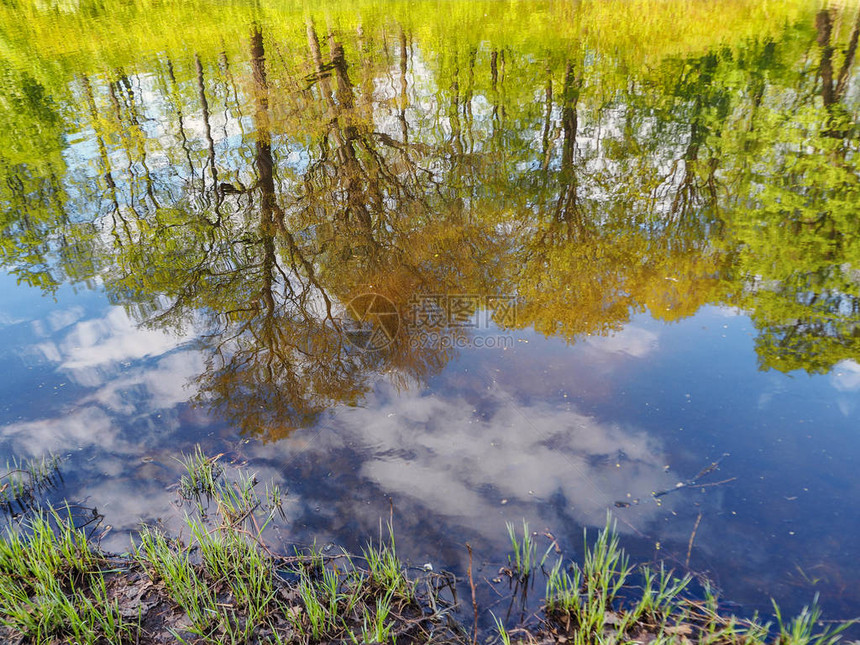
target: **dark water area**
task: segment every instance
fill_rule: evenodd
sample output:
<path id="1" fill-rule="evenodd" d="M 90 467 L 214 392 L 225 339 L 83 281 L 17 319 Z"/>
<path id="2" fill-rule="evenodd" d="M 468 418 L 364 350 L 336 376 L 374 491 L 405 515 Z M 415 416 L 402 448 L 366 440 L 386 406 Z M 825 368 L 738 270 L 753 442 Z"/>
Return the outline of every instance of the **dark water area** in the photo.
<path id="1" fill-rule="evenodd" d="M 537 580 L 525 612 L 511 610 L 508 583 L 495 581 L 510 549 L 505 523 L 529 521 L 541 555 L 554 543 L 573 560 L 581 557 L 583 530 L 602 527 L 609 511 L 634 562 L 660 562 L 712 581 L 732 611 L 770 613 L 772 597 L 791 615 L 818 595 L 827 619 L 860 616 L 860 477 L 860 200 L 857 48 L 860 14 L 855 4 L 700 2 L 489 3 L 465 0 L 442 5 L 424 2 L 286 5 L 107 2 L 47 8 L 14 3 L 0 6 L 0 263 L 0 461 L 60 454 L 63 482 L 45 498 L 96 507 L 109 527 L 104 546 L 123 552 L 141 522 L 181 527 L 177 457 L 199 445 L 290 490 L 273 541 L 361 548 L 393 513 L 398 549 L 412 564 L 465 573 L 471 545 L 482 616 L 505 615 L 512 626 L 536 609 L 544 581 Z"/>

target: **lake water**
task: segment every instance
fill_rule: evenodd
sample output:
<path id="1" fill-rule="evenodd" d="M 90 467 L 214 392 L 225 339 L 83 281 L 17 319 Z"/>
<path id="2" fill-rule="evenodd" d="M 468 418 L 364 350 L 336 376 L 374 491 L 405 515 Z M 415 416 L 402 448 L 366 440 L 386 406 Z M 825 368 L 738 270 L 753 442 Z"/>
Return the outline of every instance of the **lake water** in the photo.
<path id="1" fill-rule="evenodd" d="M 97 508 L 111 528 L 104 545 L 122 551 L 141 521 L 179 527 L 177 456 L 198 444 L 290 489 L 277 540 L 360 547 L 393 512 L 399 550 L 411 563 L 466 572 L 466 542 L 473 546 L 482 609 L 505 607 L 506 585 L 493 582 L 509 548 L 505 522 L 528 520 L 542 553 L 554 540 L 572 558 L 582 554 L 582 529 L 600 527 L 611 510 L 626 548 L 637 562 L 659 561 L 713 580 L 730 610 L 770 612 L 770 597 L 794 613 L 818 593 L 828 619 L 860 615 L 860 285 L 858 11 L 856 4 L 625 1 L 541 2 L 250 3 L 126 2 L 0 5 L 0 330 L 0 459 L 62 455 L 63 484 L 45 496 Z"/>

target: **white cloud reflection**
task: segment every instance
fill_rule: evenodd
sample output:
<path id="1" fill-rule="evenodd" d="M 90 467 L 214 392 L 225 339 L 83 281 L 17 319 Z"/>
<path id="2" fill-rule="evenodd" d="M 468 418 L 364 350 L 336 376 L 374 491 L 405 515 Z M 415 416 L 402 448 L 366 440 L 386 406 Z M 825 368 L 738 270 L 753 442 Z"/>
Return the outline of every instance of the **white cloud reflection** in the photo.
<path id="1" fill-rule="evenodd" d="M 546 510 L 555 506 L 557 513 L 585 525 L 600 526 L 605 521 L 606 513 L 619 500 L 633 505 L 622 510 L 628 520 L 642 522 L 667 509 L 658 506 L 650 493 L 673 485 L 664 469 L 665 460 L 661 446 L 644 432 L 599 421 L 569 408 L 554 407 L 544 403 L 523 405 L 499 390 L 489 391 L 479 410 L 464 398 L 389 391 L 382 387 L 379 395 L 367 401 L 367 407 L 341 410 L 332 421 L 331 432 L 322 433 L 307 450 L 319 461 L 346 444 L 359 462 L 358 476 L 394 498 L 395 504 L 416 502 L 441 520 L 462 524 L 483 533 L 490 541 L 504 535 L 504 520 L 521 517 L 551 521 Z M 285 444 L 267 447 L 261 457 L 272 459 L 271 449 L 287 448 Z M 619 524 L 619 531 L 629 530 L 630 524 Z"/>
<path id="2" fill-rule="evenodd" d="M 59 416 L 9 424 L 0 430 L 5 440 L 11 444 L 12 454 L 25 455 L 40 455 L 50 452 L 59 453 L 91 445 L 97 445 L 106 451 L 120 448 L 118 434 L 110 417 L 103 409 L 92 406 L 75 409 Z"/>
<path id="3" fill-rule="evenodd" d="M 853 392 L 860 391 L 860 364 L 852 360 L 843 360 L 836 364 L 831 371 L 830 376 L 831 382 L 834 388 L 842 392 Z"/>
<path id="4" fill-rule="evenodd" d="M 99 367 L 109 364 L 135 360 L 150 356 L 158 356 L 174 348 L 193 337 L 189 335 L 184 337 L 160 330 L 141 327 L 131 320 L 122 308 L 114 307 L 109 310 L 106 316 L 79 322 L 70 331 L 62 343 L 61 350 L 63 357 L 62 369 L 81 372 L 86 369 Z"/>
<path id="5" fill-rule="evenodd" d="M 652 353 L 658 349 L 658 334 L 631 324 L 626 326 L 621 330 L 606 336 L 587 336 L 584 341 L 589 347 L 602 352 L 626 354 L 636 358 L 642 358 Z"/>
<path id="6" fill-rule="evenodd" d="M 532 521 L 574 520 L 581 525 L 601 525 L 617 500 L 634 505 L 623 510 L 625 519 L 640 526 L 661 512 L 650 492 L 671 486 L 661 445 L 643 431 L 591 418 L 565 402 L 554 405 L 531 396 L 525 403 L 508 392 L 520 392 L 517 384 L 492 381 L 490 388 L 450 392 L 399 391 L 381 382 L 361 407 L 344 407 L 334 411 L 329 432 L 315 436 L 316 429 L 303 430 L 282 443 L 247 445 L 257 464 L 284 465 L 301 445 L 313 461 L 323 464 L 346 445 L 357 465 L 358 485 L 375 487 L 414 508 L 426 508 L 435 518 L 478 531 L 493 542 L 504 536 L 504 520 L 526 517 Z M 85 391 L 44 418 L 13 423 L 0 430 L 14 454 L 24 455 L 93 449 L 93 463 L 77 463 L 78 494 L 99 504 L 115 527 L 130 529 L 141 519 L 170 516 L 170 494 L 164 490 L 175 481 L 177 468 L 168 455 L 176 454 L 170 440 L 181 426 L 176 410 L 195 393 L 188 385 L 203 368 L 201 354 L 181 345 L 191 338 L 138 327 L 121 308 L 111 308 L 100 318 L 82 319 L 78 311 L 44 322 L 43 329 L 59 329 L 26 350 L 56 364 L 60 374 Z M 586 351 L 592 363 L 624 361 L 625 356 L 642 357 L 657 349 L 658 334 L 630 325 L 612 337 L 588 339 Z M 290 503 L 314 503 L 312 487 Z M 278 468 L 269 473 L 278 480 Z M 625 532 L 631 524 L 618 525 Z"/>
<path id="7" fill-rule="evenodd" d="M 73 477 L 67 478 L 64 496 L 99 509 L 114 531 L 105 543 L 108 548 L 128 549 L 128 537 L 122 532 L 135 529 L 141 521 L 161 520 L 176 523 L 181 515 L 174 510 L 176 494 L 166 490 L 176 483 L 181 466 L 176 462 L 175 435 L 196 420 L 179 406 L 195 394 L 193 380 L 203 369 L 202 353 L 186 345 L 193 335 L 182 335 L 139 327 L 121 307 L 103 308 L 101 317 L 86 317 L 81 307 L 56 311 L 30 322 L 33 343 L 19 346 L 16 350 L 20 357 L 55 366 L 56 374 L 39 387 L 45 403 L 33 402 L 34 418 L 15 422 L 0 427 L 4 452 L 19 458 L 51 453 L 70 458 Z"/>
<path id="8" fill-rule="evenodd" d="M 44 382 L 44 405 L 34 401 L 33 409 L 42 411 L 43 417 L 15 422 L 0 428 L 0 433 L 12 454 L 23 456 L 44 454 L 49 451 L 62 454 L 94 447 L 105 453 L 140 456 L 146 445 L 157 441 L 158 437 L 173 430 L 178 422 L 173 418 L 172 409 L 195 394 L 186 384 L 202 370 L 202 358 L 198 351 L 181 347 L 191 337 L 139 327 L 120 307 L 110 307 L 99 317 L 85 319 L 81 307 L 52 312 L 44 318 L 31 321 L 31 329 L 38 342 L 17 348 L 19 355 L 26 359 L 36 357 L 40 363 L 56 364 L 57 379 Z M 161 415 L 156 428 L 141 433 L 137 426 L 151 424 L 149 419 Z"/>
<path id="9" fill-rule="evenodd" d="M 829 377 L 831 385 L 841 394 L 837 395 L 836 405 L 845 418 L 853 415 L 857 408 L 857 398 L 855 393 L 860 391 L 860 364 L 853 360 L 848 359 L 839 362 L 832 368 Z"/>

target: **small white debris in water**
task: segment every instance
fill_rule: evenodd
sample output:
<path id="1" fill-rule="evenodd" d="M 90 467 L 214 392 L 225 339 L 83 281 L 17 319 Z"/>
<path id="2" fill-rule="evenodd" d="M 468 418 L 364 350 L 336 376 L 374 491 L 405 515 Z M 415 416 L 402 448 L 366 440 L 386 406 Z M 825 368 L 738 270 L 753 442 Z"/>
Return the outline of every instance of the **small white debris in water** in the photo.
<path id="1" fill-rule="evenodd" d="M 429 563 L 425 563 L 422 567 L 424 571 L 433 571 L 434 569 L 432 564 L 428 562 Z"/>
<path id="2" fill-rule="evenodd" d="M 502 505 L 504 505 L 508 503 L 508 500 L 506 499 L 502 499 L 501 502 Z"/>

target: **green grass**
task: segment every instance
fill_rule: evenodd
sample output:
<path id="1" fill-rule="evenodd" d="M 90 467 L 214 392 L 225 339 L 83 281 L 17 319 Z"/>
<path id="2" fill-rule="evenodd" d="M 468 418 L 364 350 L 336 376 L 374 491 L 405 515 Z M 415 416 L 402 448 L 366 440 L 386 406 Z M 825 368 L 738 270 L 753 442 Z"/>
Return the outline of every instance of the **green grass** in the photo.
<path id="1" fill-rule="evenodd" d="M 188 524 L 199 550 L 204 568 L 214 583 L 226 585 L 239 608 L 252 611 L 261 609 L 267 604 L 273 594 L 272 573 L 271 567 L 259 548 L 243 534 L 229 528 L 208 529 L 198 520 L 188 518 Z"/>
<path id="2" fill-rule="evenodd" d="M 779 642 L 794 645 L 833 645 L 838 641 L 845 630 L 849 627 L 850 623 L 827 627 L 822 631 L 816 631 L 816 625 L 820 624 L 821 612 L 818 606 L 818 594 L 816 593 L 811 606 L 806 606 L 797 617 L 785 624 L 780 610 L 776 603 L 772 601 L 779 631 Z"/>
<path id="3" fill-rule="evenodd" d="M 560 613 L 569 614 L 578 610 L 580 603 L 580 593 L 582 586 L 581 570 L 575 565 L 571 565 L 570 569 L 571 573 L 563 566 L 563 559 L 560 558 L 549 572 L 546 586 L 545 607 L 548 613 Z"/>
<path id="4" fill-rule="evenodd" d="M 384 596 L 377 597 L 374 608 L 368 605 L 363 606 L 362 613 L 362 620 L 361 643 L 386 643 L 391 641 L 392 622 L 389 618 L 392 612 L 392 603 L 396 590 L 392 588 L 387 591 Z M 350 639 L 355 640 L 353 633 Z"/>
<path id="5" fill-rule="evenodd" d="M 324 569 L 321 576 L 315 581 L 307 576 L 302 576 L 299 583 L 299 591 L 307 619 L 307 626 L 312 640 L 332 639 L 349 632 L 348 623 L 354 612 L 361 595 L 360 585 L 351 589 L 345 586 L 345 581 L 339 572 L 331 569 Z M 303 628 L 300 622 L 296 627 Z"/>
<path id="6" fill-rule="evenodd" d="M 387 541 L 368 545 L 364 552 L 365 569 L 357 568 L 348 556 L 324 556 L 314 545 L 286 559 L 272 555 L 262 540 L 263 532 L 276 513 L 282 513 L 283 492 L 270 485 L 260 497 L 255 476 L 240 472 L 228 480 L 221 466 L 198 449 L 185 458 L 181 492 L 191 500 L 194 513 L 186 515 L 187 542 L 172 539 L 158 528 L 144 526 L 132 543 L 132 553 L 113 573 L 141 572 L 158 594 L 163 633 L 172 641 L 186 643 L 215 643 L 288 642 L 301 645 L 330 641 L 391 642 L 395 627 L 409 616 L 420 634 L 432 616 L 417 609 L 415 583 L 408 578 L 396 552 L 393 529 L 389 527 Z M 141 632 L 142 615 L 126 620 L 104 577 L 109 560 L 74 525 L 71 518 L 52 510 L 35 513 L 22 527 L 8 529 L 0 544 L 0 623 L 36 643 L 131 643 Z M 284 568 L 300 576 L 297 584 L 288 583 L 278 571 Z M 178 616 L 172 622 L 163 616 Z"/>
<path id="7" fill-rule="evenodd" d="M 215 463 L 198 449 L 186 459 L 186 490 L 192 492 L 200 517 L 185 516 L 191 539 L 186 546 L 170 540 L 158 530 L 144 528 L 135 549 L 136 559 L 156 583 L 163 585 L 172 601 L 182 609 L 191 623 L 190 633 L 197 642 L 244 643 L 266 632 L 274 643 L 284 639 L 278 618 L 283 617 L 293 630 L 293 642 L 308 643 L 362 638 L 366 642 L 382 642 L 390 636 L 395 612 L 415 600 L 414 586 L 397 556 L 393 529 L 389 526 L 388 541 L 368 545 L 363 553 L 367 569 L 359 570 L 348 556 L 340 556 L 340 566 L 333 567 L 315 544 L 300 550 L 296 548 L 287 568 L 300 578 L 294 589 L 299 605 L 289 606 L 281 600 L 285 582 L 276 575 L 276 564 L 262 542 L 262 533 L 275 514 L 282 513 L 283 492 L 273 485 L 266 488 L 262 497 L 257 494 L 257 478 L 239 471 L 231 481 L 222 472 L 209 469 Z M 209 506 L 215 506 L 215 516 L 208 515 L 200 493 L 205 493 Z"/>
<path id="8" fill-rule="evenodd" d="M 511 645 L 512 643 L 510 635 L 507 630 L 503 621 L 494 615 L 492 615 L 497 631 L 499 635 L 499 639 L 502 645 Z"/>
<path id="9" fill-rule="evenodd" d="M 396 553 L 396 547 L 393 526 L 389 523 L 388 528 L 389 539 L 387 544 L 380 540 L 379 544 L 375 546 L 369 542 L 363 552 L 368 571 L 368 583 L 376 590 L 384 594 L 390 593 L 398 598 L 410 603 L 414 596 L 414 585 L 408 578 L 402 565 Z"/>
<path id="10" fill-rule="evenodd" d="M 369 543 L 363 552 L 366 570 L 355 568 L 350 557 L 344 556 L 343 568 L 334 569 L 326 565 L 326 560 L 314 545 L 304 552 L 296 554 L 301 558 L 296 564 L 296 570 L 300 578 L 298 588 L 304 611 L 299 618 L 292 618 L 295 629 L 308 635 L 309 641 L 343 641 L 359 643 L 389 643 L 396 620 L 395 610 L 411 606 L 416 600 L 415 585 L 408 577 L 396 554 L 393 531 L 389 526 L 389 542 L 375 545 Z"/>
<path id="11" fill-rule="evenodd" d="M 299 584 L 299 592 L 305 610 L 311 638 L 315 640 L 321 640 L 324 636 L 338 627 L 336 620 L 337 613 L 326 606 L 318 596 L 318 590 L 311 580 L 307 578 L 302 578 Z M 302 627 L 302 623 L 297 623 L 298 628 Z"/>
<path id="12" fill-rule="evenodd" d="M 216 600 L 211 588 L 201 573 L 191 560 L 189 550 L 183 546 L 172 542 L 159 530 L 146 527 L 140 532 L 140 543 L 134 545 L 134 553 L 137 560 L 155 583 L 162 583 L 169 596 L 186 614 L 196 632 L 206 634 L 218 613 L 215 609 Z"/>
<path id="13" fill-rule="evenodd" d="M 213 488 L 213 496 L 217 509 L 218 514 L 229 524 L 234 526 L 241 525 L 245 520 L 250 518 L 255 511 L 260 508 L 263 502 L 258 496 L 256 490 L 257 482 L 254 476 L 239 472 L 236 481 L 229 482 L 221 480 L 216 482 Z"/>
<path id="14" fill-rule="evenodd" d="M 285 515 L 283 509 L 283 504 L 286 493 L 283 490 L 277 483 L 269 483 L 266 488 L 265 493 L 265 500 L 267 505 L 278 513 L 281 517 L 285 519 Z"/>
<path id="15" fill-rule="evenodd" d="M 648 566 L 641 566 L 639 572 L 643 579 L 643 583 L 639 600 L 630 612 L 631 622 L 639 622 L 644 621 L 650 624 L 658 624 L 672 614 L 675 602 L 688 587 L 692 579 L 688 574 L 679 579 L 673 576 L 671 571 L 667 571 L 661 562 L 659 569 L 655 570 Z"/>
<path id="16" fill-rule="evenodd" d="M 214 460 L 206 458 L 199 447 L 191 458 L 186 458 L 186 491 L 192 491 L 200 516 L 185 515 L 191 539 L 187 545 L 169 540 L 160 530 L 144 527 L 134 550 L 137 562 L 147 571 L 154 582 L 163 584 L 170 599 L 185 613 L 191 626 L 185 629 L 199 642 L 214 643 L 242 643 L 250 641 L 258 630 L 272 630 L 272 620 L 282 609 L 276 600 L 275 567 L 263 548 L 261 534 L 271 517 L 270 505 L 256 494 L 256 478 L 239 472 L 234 482 L 221 478 L 222 468 L 214 469 Z M 205 514 L 200 494 L 204 492 L 215 508 L 215 517 Z M 255 513 L 260 510 L 269 514 L 258 519 Z M 174 635 L 179 640 L 185 640 L 178 632 Z"/>
<path id="17" fill-rule="evenodd" d="M 746 645 L 834 645 L 850 623 L 815 631 L 821 615 L 816 600 L 792 621 L 784 623 L 778 608 L 774 605 L 777 622 L 776 639 L 770 637 L 774 625 L 720 615 L 718 599 L 707 584 L 703 599 L 697 600 L 684 595 L 692 580 L 689 576 L 675 577 L 661 565 L 658 570 L 644 565 L 635 571 L 620 545 L 614 524 L 608 515 L 606 524 L 590 547 L 586 541 L 582 566 L 558 560 L 548 573 L 544 610 L 549 624 L 555 632 L 576 645 L 587 645 L 641 640 L 645 633 L 656 643 L 712 643 Z M 626 588 L 628 600 L 623 603 L 619 598 L 621 590 Z M 500 638 L 506 643 L 503 626 L 499 624 Z M 641 581 L 641 585 L 634 588 L 631 583 L 634 578 Z"/>
<path id="18" fill-rule="evenodd" d="M 585 535 L 586 546 L 582 566 L 572 563 L 566 566 L 560 558 L 548 573 L 544 610 L 549 619 L 574 631 L 576 642 L 601 642 L 608 631 L 616 637 L 622 637 L 635 629 L 650 628 L 662 637 L 671 617 L 678 618 L 680 613 L 679 597 L 690 581 L 689 576 L 677 580 L 661 566 L 658 573 L 647 567 L 642 567 L 639 571 L 643 584 L 632 605 L 623 609 L 617 599 L 623 588 L 629 587 L 633 569 L 629 563 L 629 559 L 620 546 L 614 524 L 608 516 L 605 528 L 599 532 L 593 545 L 589 546 Z"/>
<path id="19" fill-rule="evenodd" d="M 102 566 L 106 566 L 106 560 L 91 548 L 83 531 L 75 528 L 69 512 L 64 516 L 54 509 L 34 513 L 21 527 L 8 526 L 0 544 L 0 624 L 11 628 L 38 643 L 64 638 L 82 644 L 103 642 L 118 643 L 131 642 L 138 631 L 138 624 L 121 616 L 117 602 L 109 600 Z"/>
<path id="20" fill-rule="evenodd" d="M 535 548 L 535 544 L 530 533 L 528 523 L 523 519 L 523 533 L 522 538 L 518 537 L 513 523 L 510 522 L 506 523 L 509 538 L 511 542 L 513 551 L 513 557 L 509 557 L 509 566 L 515 576 L 521 581 L 526 581 L 530 576 L 535 565 L 536 553 Z"/>
<path id="21" fill-rule="evenodd" d="M 211 496 L 215 494 L 216 482 L 224 470 L 218 461 L 220 456 L 210 457 L 206 456 L 199 444 L 190 455 L 183 454 L 178 460 L 183 466 L 186 472 L 181 477 L 179 486 L 180 494 L 186 499 L 193 499 L 200 496 Z"/>

